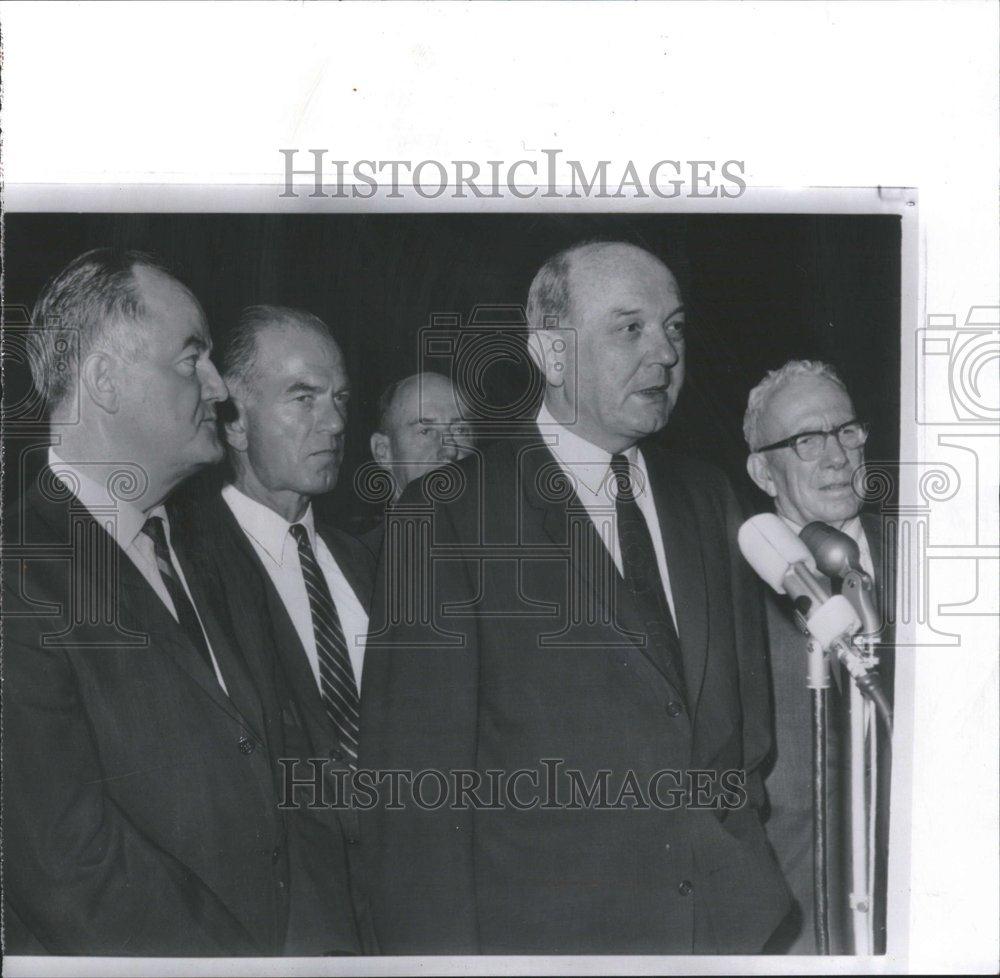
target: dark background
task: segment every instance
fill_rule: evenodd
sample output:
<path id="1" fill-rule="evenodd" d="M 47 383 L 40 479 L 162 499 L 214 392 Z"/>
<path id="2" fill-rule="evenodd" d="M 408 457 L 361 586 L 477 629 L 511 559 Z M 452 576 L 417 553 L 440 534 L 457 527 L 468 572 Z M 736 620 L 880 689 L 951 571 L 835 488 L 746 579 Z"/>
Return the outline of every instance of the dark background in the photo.
<path id="1" fill-rule="evenodd" d="M 448 357 L 421 358 L 420 331 L 438 314 L 454 314 L 464 329 L 472 318 L 481 326 L 499 323 L 476 370 L 462 378 L 480 383 L 480 417 L 519 403 L 518 416 L 534 416 L 530 395 L 538 387 L 514 339 L 523 333 L 523 305 L 534 271 L 556 250 L 586 238 L 634 241 L 663 258 L 679 277 L 688 310 L 687 380 L 677 408 L 662 437 L 674 448 L 714 462 L 726 471 L 748 503 L 763 510 L 768 503 L 747 478 L 741 425 L 748 392 L 769 370 L 794 357 L 822 359 L 832 363 L 850 388 L 860 417 L 873 423 L 867 458 L 888 461 L 898 459 L 900 310 L 900 220 L 892 216 L 815 215 L 450 215 L 7 214 L 5 223 L 4 302 L 8 329 L 5 404 L 16 404 L 31 384 L 9 341 L 47 279 L 77 254 L 97 246 L 116 246 L 151 251 L 171 265 L 202 303 L 218 348 L 224 347 L 227 328 L 245 304 L 274 303 L 310 309 L 331 325 L 340 337 L 353 387 L 345 460 L 337 488 L 317 508 L 343 526 L 359 530 L 375 515 L 354 491 L 354 472 L 368 460 L 368 437 L 374 425 L 378 395 L 387 384 L 422 367 L 449 372 Z M 40 435 L 7 430 L 5 500 L 22 484 L 20 453 Z"/>

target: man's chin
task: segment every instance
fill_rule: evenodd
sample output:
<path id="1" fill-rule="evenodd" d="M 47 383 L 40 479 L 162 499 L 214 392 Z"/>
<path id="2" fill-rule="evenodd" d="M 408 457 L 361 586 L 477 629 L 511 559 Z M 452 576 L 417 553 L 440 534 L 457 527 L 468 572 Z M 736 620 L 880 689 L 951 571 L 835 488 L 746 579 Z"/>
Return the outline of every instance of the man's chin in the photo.
<path id="1" fill-rule="evenodd" d="M 803 525 L 816 521 L 822 522 L 832 526 L 838 527 L 858 515 L 859 507 L 855 504 L 848 505 L 827 507 L 810 516 Z"/>
<path id="2" fill-rule="evenodd" d="M 662 430 L 668 423 L 673 404 L 663 401 L 649 407 L 634 418 L 634 426 L 637 437 L 642 438 L 656 433 Z"/>
<path id="3" fill-rule="evenodd" d="M 218 438 L 213 434 L 212 438 L 206 445 L 203 453 L 202 464 L 207 465 L 214 464 L 222 461 L 224 454 L 224 449 Z"/>

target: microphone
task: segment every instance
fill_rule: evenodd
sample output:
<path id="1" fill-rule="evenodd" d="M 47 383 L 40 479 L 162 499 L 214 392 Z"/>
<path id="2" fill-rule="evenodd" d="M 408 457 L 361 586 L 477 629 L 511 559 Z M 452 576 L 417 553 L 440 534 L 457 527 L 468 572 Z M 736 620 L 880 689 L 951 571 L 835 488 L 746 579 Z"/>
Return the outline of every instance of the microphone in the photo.
<path id="1" fill-rule="evenodd" d="M 858 543 L 846 534 L 820 521 L 814 521 L 802 529 L 800 538 L 814 558 L 820 572 L 831 578 L 839 578 L 843 583 L 842 591 L 862 621 L 863 632 L 867 636 L 876 635 L 880 630 L 880 621 L 877 609 L 874 582 L 861 566 L 860 551 Z"/>
<path id="2" fill-rule="evenodd" d="M 847 599 L 840 595 L 834 596 L 816 574 L 817 566 L 807 546 L 775 514 L 765 513 L 752 517 L 741 526 L 738 535 L 738 543 L 742 554 L 757 574 L 779 594 L 788 594 L 792 599 L 798 620 L 825 650 L 842 645 L 845 638 L 851 636 L 861 628 L 862 622 Z"/>
<path id="3" fill-rule="evenodd" d="M 861 621 L 862 634 L 870 641 L 870 647 L 876 642 L 881 625 L 877 607 L 874 583 L 869 575 L 861 568 L 859 544 L 846 534 L 820 521 L 814 521 L 802 529 L 800 538 L 814 558 L 819 570 L 830 578 L 837 577 L 842 581 L 842 592 Z M 892 709 L 882 688 L 879 675 L 869 667 L 866 671 L 853 670 L 852 674 L 862 694 L 873 701 L 891 737 L 893 725 Z"/>

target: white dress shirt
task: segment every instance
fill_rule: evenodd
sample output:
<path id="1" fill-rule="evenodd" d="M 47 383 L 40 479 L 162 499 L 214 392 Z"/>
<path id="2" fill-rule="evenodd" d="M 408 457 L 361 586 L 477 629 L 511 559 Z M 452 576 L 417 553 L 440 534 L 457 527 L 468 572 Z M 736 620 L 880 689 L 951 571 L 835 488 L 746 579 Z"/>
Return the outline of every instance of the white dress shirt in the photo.
<path id="1" fill-rule="evenodd" d="M 180 564 L 172 547 L 169 521 L 165 507 L 161 503 L 145 513 L 129 502 L 112 496 L 107 485 L 100 485 L 75 465 L 64 462 L 50 446 L 48 454 L 48 465 L 55 476 L 87 509 L 96 522 L 108 532 L 122 551 L 127 555 L 153 589 L 174 619 L 178 621 L 176 609 L 158 568 L 152 539 L 142 531 L 148 518 L 159 517 L 162 521 L 173 568 L 198 617 L 216 676 L 221 687 L 226 690 L 222 674 L 201 620 L 197 604 L 194 600 Z"/>
<path id="2" fill-rule="evenodd" d="M 582 438 L 555 420 L 543 402 L 536 420 L 540 432 L 564 473 L 569 477 L 598 534 L 614 561 L 619 573 L 623 574 L 619 540 L 615 524 L 616 480 L 610 476 L 612 455 Z M 666 555 L 660 525 L 644 459 L 636 445 L 622 453 L 632 468 L 634 496 L 649 529 L 661 581 L 676 628 L 677 618 L 671 588 Z"/>
<path id="3" fill-rule="evenodd" d="M 222 496 L 257 553 L 289 614 L 306 654 L 318 688 L 320 684 L 319 664 L 311 609 L 299 558 L 298 544 L 290 532 L 291 524 L 270 508 L 250 498 L 230 484 L 223 489 Z M 361 603 L 321 537 L 316 532 L 311 504 L 298 522 L 304 526 L 317 561 L 326 581 L 340 620 L 359 691 L 369 619 Z"/>

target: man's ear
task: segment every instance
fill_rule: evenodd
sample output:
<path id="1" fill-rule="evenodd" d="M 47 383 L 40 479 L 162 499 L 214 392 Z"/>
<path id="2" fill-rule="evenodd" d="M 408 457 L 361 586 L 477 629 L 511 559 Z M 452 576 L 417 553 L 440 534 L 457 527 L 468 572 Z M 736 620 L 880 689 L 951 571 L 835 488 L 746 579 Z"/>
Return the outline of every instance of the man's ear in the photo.
<path id="1" fill-rule="evenodd" d="M 389 440 L 388 436 L 381 432 L 374 432 L 370 438 L 370 448 L 373 459 L 383 467 L 387 467 L 391 460 L 391 454 Z"/>
<path id="2" fill-rule="evenodd" d="M 569 346 L 573 335 L 571 330 L 555 328 L 537 328 L 529 330 L 528 339 L 528 350 L 533 362 L 545 378 L 547 386 L 560 387 L 564 385 L 567 371 L 567 364 L 569 360 Z"/>
<path id="3" fill-rule="evenodd" d="M 80 370 L 80 384 L 92 402 L 109 414 L 116 414 L 120 407 L 121 392 L 120 388 L 121 378 L 121 363 L 112 354 L 105 352 L 91 353 L 84 361 Z"/>
<path id="4" fill-rule="evenodd" d="M 777 489 L 769 469 L 768 463 L 763 454 L 754 452 L 747 458 L 747 471 L 750 477 L 759 488 L 773 498 L 777 497 Z"/>
<path id="5" fill-rule="evenodd" d="M 230 395 L 228 411 L 229 418 L 223 426 L 227 443 L 235 452 L 246 452 L 248 445 L 248 439 L 245 406 L 242 399 L 237 393 L 233 385 L 230 389 Z"/>

